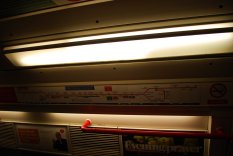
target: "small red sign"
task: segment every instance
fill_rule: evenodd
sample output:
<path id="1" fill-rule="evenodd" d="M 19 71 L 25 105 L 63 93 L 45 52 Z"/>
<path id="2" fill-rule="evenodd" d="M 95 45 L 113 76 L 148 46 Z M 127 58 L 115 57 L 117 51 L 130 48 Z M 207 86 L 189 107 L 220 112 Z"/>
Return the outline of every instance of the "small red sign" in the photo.
<path id="1" fill-rule="evenodd" d="M 104 87 L 105 91 L 112 91 L 112 86 L 106 86 Z"/>

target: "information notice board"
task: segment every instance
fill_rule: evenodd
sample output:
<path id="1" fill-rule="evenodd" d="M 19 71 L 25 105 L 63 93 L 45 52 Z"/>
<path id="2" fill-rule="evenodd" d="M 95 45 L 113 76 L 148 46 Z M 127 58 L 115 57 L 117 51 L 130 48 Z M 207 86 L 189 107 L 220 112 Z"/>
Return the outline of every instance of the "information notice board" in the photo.
<path id="1" fill-rule="evenodd" d="M 27 149 L 32 150 L 49 153 L 69 154 L 70 152 L 70 146 L 69 148 L 70 143 L 68 135 L 68 130 L 67 126 L 46 125 L 28 124 L 22 124 L 16 123 L 15 126 L 16 131 L 18 140 L 18 144 L 19 148 Z"/>

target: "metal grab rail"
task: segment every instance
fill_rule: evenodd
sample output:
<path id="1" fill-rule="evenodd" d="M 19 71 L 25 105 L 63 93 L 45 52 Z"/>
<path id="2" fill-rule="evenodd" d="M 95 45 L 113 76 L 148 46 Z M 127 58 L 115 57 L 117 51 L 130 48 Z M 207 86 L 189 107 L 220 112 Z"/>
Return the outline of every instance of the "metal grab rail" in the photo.
<path id="1" fill-rule="evenodd" d="M 91 124 L 91 120 L 87 119 L 83 124 L 81 128 L 82 131 L 88 133 L 99 133 L 108 134 L 127 135 L 135 135 L 150 136 L 154 136 L 173 137 L 189 137 L 193 138 L 198 137 L 196 138 L 211 139 L 220 139 L 233 140 L 233 136 L 227 135 L 226 135 L 222 132 L 211 133 L 199 132 L 195 132 L 171 131 L 150 130 L 141 130 L 129 129 L 111 128 L 97 128 L 89 127 Z"/>

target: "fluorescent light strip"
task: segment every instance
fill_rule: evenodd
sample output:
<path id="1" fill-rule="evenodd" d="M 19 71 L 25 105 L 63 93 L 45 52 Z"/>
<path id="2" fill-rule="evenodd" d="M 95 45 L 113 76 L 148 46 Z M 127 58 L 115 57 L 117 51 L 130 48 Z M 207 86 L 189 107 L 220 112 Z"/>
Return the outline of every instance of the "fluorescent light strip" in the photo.
<path id="1" fill-rule="evenodd" d="M 77 125 L 81 126 L 86 119 L 91 119 L 93 122 L 93 126 L 98 127 L 108 127 L 129 128 L 146 129 L 169 130 L 193 131 L 208 131 L 208 127 L 210 120 L 210 116 L 183 116 L 161 115 L 125 115 L 103 114 L 82 114 L 60 113 L 46 113 L 26 112 L 4 111 L 0 111 L 0 117 L 3 122 L 18 122 L 40 124 L 45 124 L 68 125 Z M 43 116 L 43 118 L 38 118 L 38 116 Z"/>
<path id="2" fill-rule="evenodd" d="M 34 47 L 40 46 L 57 44 L 68 43 L 84 41 L 88 41 L 101 39 L 105 39 L 121 37 L 136 36 L 142 35 L 157 34 L 173 32 L 191 31 L 196 30 L 205 30 L 221 28 L 228 28 L 233 27 L 233 22 L 225 22 L 227 23 L 208 24 L 199 25 L 189 26 L 185 26 L 169 28 L 156 29 L 139 31 L 129 32 L 119 33 L 102 35 L 92 36 L 83 37 L 68 39 L 58 40 L 52 41 L 42 42 L 27 44 L 11 46 L 6 47 L 3 49 L 4 51 L 18 49 Z"/>
<path id="3" fill-rule="evenodd" d="M 227 33 L 206 34 L 198 35 L 184 36 L 161 38 L 149 39 L 126 41 L 107 43 L 84 45 L 58 48 L 27 51 L 15 53 L 11 53 L 5 54 L 8 59 L 16 66 L 28 67 L 29 66 L 56 65 L 61 64 L 84 63 L 91 63 L 111 61 L 139 60 L 144 59 L 162 58 L 171 57 L 191 56 L 198 55 L 218 54 L 229 53 L 233 52 L 233 32 Z"/>

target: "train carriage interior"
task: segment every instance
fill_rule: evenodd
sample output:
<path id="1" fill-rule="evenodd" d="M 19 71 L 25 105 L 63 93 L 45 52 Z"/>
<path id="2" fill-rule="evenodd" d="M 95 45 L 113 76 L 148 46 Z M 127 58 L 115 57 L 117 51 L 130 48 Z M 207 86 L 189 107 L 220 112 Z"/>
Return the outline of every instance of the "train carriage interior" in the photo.
<path id="1" fill-rule="evenodd" d="M 0 155 L 34 156 L 55 156 L 59 155 L 74 156 L 181 156 L 233 156 L 233 7 L 233 0 L 227 0 L 138 0 L 0 0 Z"/>

